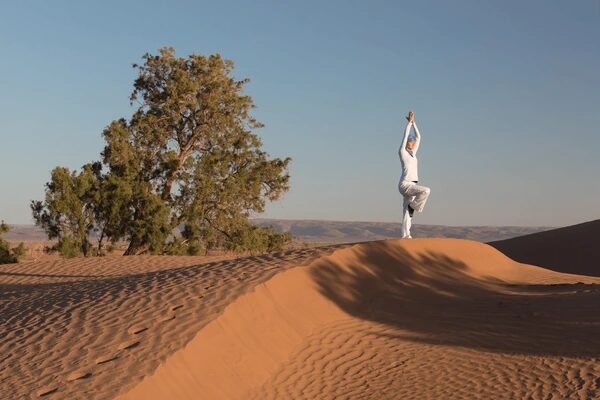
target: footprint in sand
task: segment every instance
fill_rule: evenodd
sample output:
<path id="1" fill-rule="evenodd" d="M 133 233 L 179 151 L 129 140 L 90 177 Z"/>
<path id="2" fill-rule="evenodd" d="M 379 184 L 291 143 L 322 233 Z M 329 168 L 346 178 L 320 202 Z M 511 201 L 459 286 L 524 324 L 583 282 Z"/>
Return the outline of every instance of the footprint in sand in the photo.
<path id="1" fill-rule="evenodd" d="M 116 353 L 114 354 L 101 356 L 97 358 L 96 357 L 95 363 L 98 365 L 106 363 L 114 360 L 118 358 L 119 357 L 118 353 Z"/>
<path id="2" fill-rule="evenodd" d="M 133 340 L 128 340 L 123 342 L 119 344 L 118 348 L 119 350 L 123 350 L 130 349 L 136 347 L 140 344 L 140 341 L 135 339 L 131 339 Z"/>
<path id="3" fill-rule="evenodd" d="M 58 390 L 58 386 L 54 385 L 49 385 L 39 389 L 36 391 L 36 395 L 39 397 L 43 397 L 51 394 L 57 391 Z"/>
<path id="4" fill-rule="evenodd" d="M 80 370 L 72 372 L 66 378 L 68 382 L 76 381 L 77 380 L 89 378 L 92 374 L 92 373 L 86 370 Z"/>
<path id="5" fill-rule="evenodd" d="M 179 305 L 175 305 L 171 307 L 171 311 L 175 311 L 179 309 L 184 307 L 184 305 L 182 304 L 177 304 Z"/>
<path id="6" fill-rule="evenodd" d="M 147 330 L 148 328 L 148 326 L 141 324 L 137 324 L 130 327 L 129 326 L 128 333 L 131 334 L 137 334 Z"/>
<path id="7" fill-rule="evenodd" d="M 158 322 L 166 322 L 172 320 L 176 318 L 176 316 L 174 313 L 170 313 L 163 316 L 158 319 Z"/>

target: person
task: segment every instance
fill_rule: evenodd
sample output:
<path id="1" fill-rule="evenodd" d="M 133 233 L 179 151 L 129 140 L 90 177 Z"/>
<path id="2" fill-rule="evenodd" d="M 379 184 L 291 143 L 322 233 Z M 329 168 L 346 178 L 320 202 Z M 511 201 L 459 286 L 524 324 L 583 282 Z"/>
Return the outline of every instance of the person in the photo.
<path id="1" fill-rule="evenodd" d="M 403 199 L 402 225 L 401 232 L 402 238 L 412 238 L 410 231 L 414 212 L 422 212 L 429 196 L 430 192 L 430 188 L 424 186 L 418 185 L 418 161 L 416 155 L 419 148 L 421 137 L 420 133 L 414 119 L 414 114 L 411 110 L 407 118 L 408 121 L 400 148 L 399 149 L 399 154 L 402 166 L 402 173 L 398 187 Z M 411 135 L 411 128 L 414 128 L 414 135 Z"/>

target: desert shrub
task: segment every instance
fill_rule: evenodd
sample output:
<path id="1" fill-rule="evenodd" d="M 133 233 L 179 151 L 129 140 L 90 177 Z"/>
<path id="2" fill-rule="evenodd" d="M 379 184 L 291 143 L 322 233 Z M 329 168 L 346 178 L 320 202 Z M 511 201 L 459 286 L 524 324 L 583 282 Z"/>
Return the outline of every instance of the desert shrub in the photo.
<path id="1" fill-rule="evenodd" d="M 27 249 L 22 242 L 18 246 L 11 248 L 9 243 L 2 238 L 2 234 L 9 232 L 9 226 L 2 221 L 0 224 L 0 264 L 14 263 L 18 262 L 20 257 L 24 255 Z"/>
<path id="2" fill-rule="evenodd" d="M 227 244 L 227 248 L 234 251 L 249 251 L 253 253 L 260 253 L 265 252 L 280 251 L 284 249 L 285 245 L 291 241 L 291 235 L 288 233 L 284 233 L 276 232 L 272 227 L 261 227 L 252 225 L 236 231 L 232 237 L 232 239 Z"/>
<path id="3" fill-rule="evenodd" d="M 59 240 L 57 246 L 57 250 L 62 257 L 68 258 L 72 258 L 76 257 L 80 255 L 82 246 L 80 241 L 71 237 L 64 237 Z"/>

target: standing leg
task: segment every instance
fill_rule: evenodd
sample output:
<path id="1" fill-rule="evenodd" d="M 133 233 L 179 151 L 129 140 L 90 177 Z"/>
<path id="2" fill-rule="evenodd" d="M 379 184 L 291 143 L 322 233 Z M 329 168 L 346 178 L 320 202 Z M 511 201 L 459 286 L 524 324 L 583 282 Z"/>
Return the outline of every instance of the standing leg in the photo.
<path id="1" fill-rule="evenodd" d="M 402 238 L 411 238 L 410 230 L 412 223 L 412 219 L 410 215 L 408 210 L 408 206 L 414 198 L 413 196 L 403 196 L 402 220 L 402 224 L 401 231 Z"/>

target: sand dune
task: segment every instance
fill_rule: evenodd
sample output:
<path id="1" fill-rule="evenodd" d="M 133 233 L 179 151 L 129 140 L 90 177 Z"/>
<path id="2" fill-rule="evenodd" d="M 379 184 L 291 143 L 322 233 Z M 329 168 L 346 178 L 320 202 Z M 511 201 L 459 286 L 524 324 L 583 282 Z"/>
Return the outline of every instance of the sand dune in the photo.
<path id="1" fill-rule="evenodd" d="M 417 239 L 371 242 L 348 246 L 334 246 L 256 257 L 191 264 L 180 258 L 125 258 L 130 265 L 119 272 L 118 266 L 99 266 L 93 277 L 75 261 L 56 269 L 58 277 L 51 277 L 51 267 L 30 265 L 25 269 L 17 265 L 2 266 L 1 324 L 3 333 L 0 390 L 6 398 L 95 399 L 426 399 L 600 398 L 600 278 L 566 274 L 515 262 L 486 244 L 456 239 Z"/>
<path id="2" fill-rule="evenodd" d="M 489 244 L 513 259 L 520 262 L 537 265 L 541 265 L 555 271 L 594 276 L 600 276 L 600 249 L 598 245 L 600 238 L 600 219 L 580 224 L 527 235 L 505 240 L 496 241 Z"/>
<path id="3" fill-rule="evenodd" d="M 596 362 L 600 354 L 600 279 L 554 273 L 541 268 L 516 263 L 484 244 L 459 240 L 429 239 L 425 240 L 377 242 L 357 245 L 317 260 L 310 267 L 296 268 L 281 273 L 231 304 L 220 317 L 207 326 L 183 349 L 160 366 L 155 373 L 120 399 L 257 399 L 480 398 L 590 398 L 599 394 L 600 365 Z"/>
<path id="4" fill-rule="evenodd" d="M 168 357 L 189 342 L 200 329 L 215 318 L 241 294 L 285 269 L 308 263 L 333 250 L 332 246 L 317 249 L 297 250 L 284 253 L 230 260 L 215 261 L 192 257 L 112 257 L 18 264 L 0 265 L 0 399 L 48 398 L 53 399 L 113 399 L 117 394 L 133 387 L 139 380 L 149 375 Z"/>

